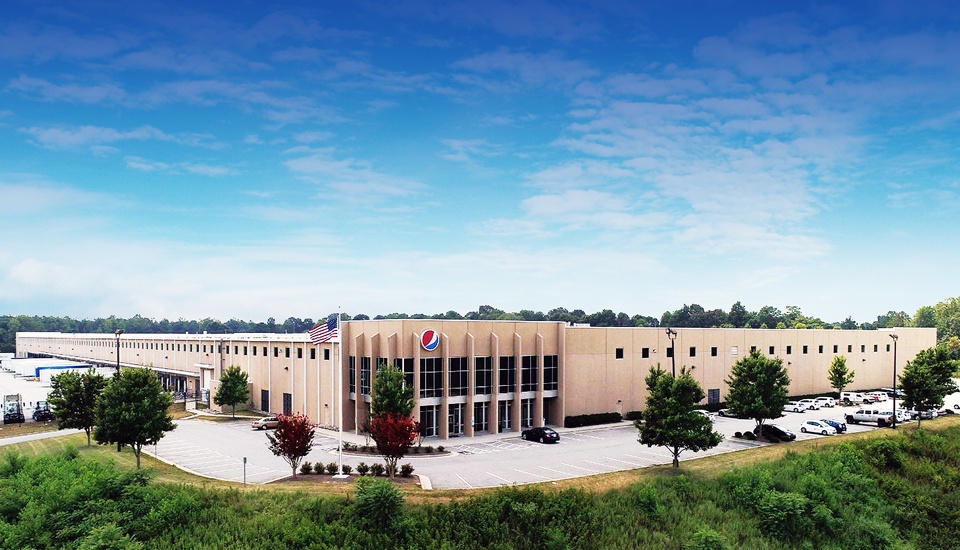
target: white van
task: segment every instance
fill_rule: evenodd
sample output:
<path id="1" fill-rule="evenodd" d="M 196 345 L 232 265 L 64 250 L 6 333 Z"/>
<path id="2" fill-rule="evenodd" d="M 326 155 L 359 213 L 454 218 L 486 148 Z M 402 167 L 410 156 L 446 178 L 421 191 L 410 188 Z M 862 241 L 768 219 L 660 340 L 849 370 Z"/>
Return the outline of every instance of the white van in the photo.
<path id="1" fill-rule="evenodd" d="M 861 393 L 855 392 L 841 392 L 840 397 L 840 402 L 847 405 L 856 404 L 867 404 L 874 403 L 873 399 Z"/>

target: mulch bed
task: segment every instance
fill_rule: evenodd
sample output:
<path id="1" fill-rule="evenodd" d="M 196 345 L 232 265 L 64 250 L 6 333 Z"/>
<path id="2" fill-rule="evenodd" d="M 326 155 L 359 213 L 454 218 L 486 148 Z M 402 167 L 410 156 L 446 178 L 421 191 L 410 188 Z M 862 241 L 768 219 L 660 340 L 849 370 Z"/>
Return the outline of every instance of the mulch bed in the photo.
<path id="1" fill-rule="evenodd" d="M 295 476 L 289 476 L 285 478 L 277 480 L 271 483 L 299 482 L 322 483 L 351 484 L 355 483 L 358 478 L 363 476 L 352 474 L 345 478 L 335 478 L 334 476 L 326 474 L 298 474 Z M 408 477 L 403 477 L 398 475 L 393 479 L 393 483 L 402 485 L 411 484 L 419 485 L 419 478 L 415 475 Z M 389 480 L 387 476 L 379 476 L 380 479 Z"/>

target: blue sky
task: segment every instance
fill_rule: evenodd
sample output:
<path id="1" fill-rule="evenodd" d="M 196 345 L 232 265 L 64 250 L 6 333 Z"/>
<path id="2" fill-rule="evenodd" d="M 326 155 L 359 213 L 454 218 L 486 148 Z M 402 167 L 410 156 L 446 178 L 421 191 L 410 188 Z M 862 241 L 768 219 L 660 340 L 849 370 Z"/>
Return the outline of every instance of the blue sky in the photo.
<path id="1" fill-rule="evenodd" d="M 606 309 L 656 316 L 690 302 L 726 310 L 738 299 L 750 310 L 793 305 L 824 320 L 872 320 L 891 309 L 910 312 L 958 294 L 960 75 L 960 9 L 951 2 L 428 2 L 143 2 L 11 0 L 0 30 L 0 313 L 261 319 L 365 313 L 470 311 L 485 303 L 505 310 Z"/>

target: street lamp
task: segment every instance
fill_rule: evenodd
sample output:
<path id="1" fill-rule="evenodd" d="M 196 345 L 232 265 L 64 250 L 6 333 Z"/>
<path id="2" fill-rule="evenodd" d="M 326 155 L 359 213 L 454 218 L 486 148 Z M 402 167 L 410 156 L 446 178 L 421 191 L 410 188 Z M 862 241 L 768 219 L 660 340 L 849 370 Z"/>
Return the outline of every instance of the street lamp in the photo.
<path id="1" fill-rule="evenodd" d="M 116 372 L 119 376 L 120 370 L 120 336 L 124 333 L 124 329 L 119 329 L 115 331 L 116 341 Z"/>
<path id="2" fill-rule="evenodd" d="M 898 334 L 891 334 L 889 335 L 893 340 L 894 347 L 893 366 L 893 395 L 892 399 L 893 405 L 893 417 L 892 428 L 896 430 L 896 424 L 897 420 L 896 411 L 897 387 L 897 352 Z"/>
<path id="3" fill-rule="evenodd" d="M 666 330 L 666 333 L 671 342 L 672 376 L 675 378 L 676 374 L 675 365 L 676 367 L 675 341 L 678 334 L 674 329 L 668 327 Z"/>

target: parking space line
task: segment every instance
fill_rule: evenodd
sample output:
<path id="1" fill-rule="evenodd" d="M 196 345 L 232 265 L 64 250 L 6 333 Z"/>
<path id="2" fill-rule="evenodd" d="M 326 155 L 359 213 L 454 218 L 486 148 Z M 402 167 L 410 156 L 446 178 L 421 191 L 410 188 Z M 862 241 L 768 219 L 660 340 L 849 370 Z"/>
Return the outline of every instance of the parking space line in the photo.
<path id="1" fill-rule="evenodd" d="M 560 463 L 563 465 L 568 467 L 593 473 L 601 473 L 602 471 L 595 470 L 578 466 L 566 463 Z"/>
<path id="2" fill-rule="evenodd" d="M 543 479 L 550 479 L 549 477 L 538 474 L 517 469 L 514 469 L 514 471 L 527 475 L 533 476 L 536 477 Z"/>
<path id="3" fill-rule="evenodd" d="M 490 472 L 485 472 L 486 474 L 501 480 L 505 483 L 510 484 L 514 483 L 513 481 L 509 480 L 497 475 Z"/>
<path id="4" fill-rule="evenodd" d="M 474 489 L 474 486 L 467 482 L 463 477 L 456 473 L 456 477 L 459 478 L 462 483 L 469 489 Z"/>
<path id="5" fill-rule="evenodd" d="M 618 462 L 619 462 L 633 466 L 639 466 L 639 464 L 634 462 L 622 460 L 611 457 L 606 457 L 605 455 L 604 459 L 613 461 Z M 627 456 L 629 455 L 624 455 Z"/>
<path id="6" fill-rule="evenodd" d="M 564 472 L 562 471 L 543 466 L 536 466 L 539 468 L 543 469 L 562 475 L 568 475 L 568 472 Z"/>

